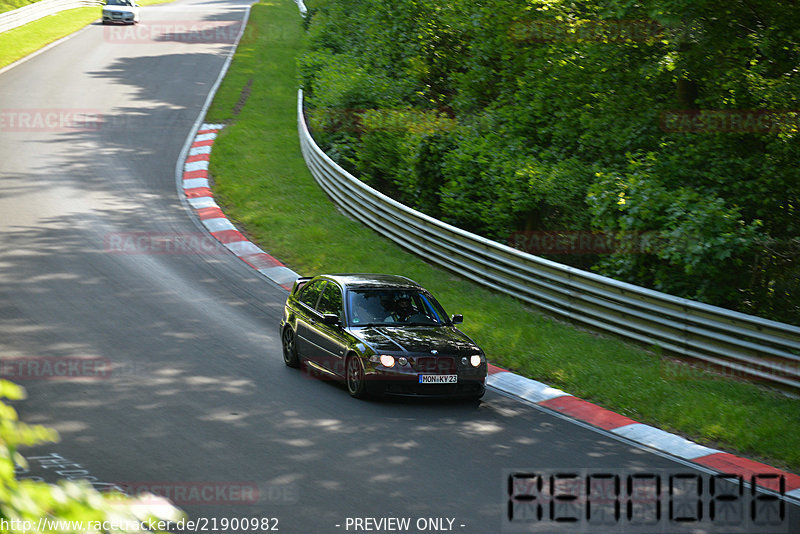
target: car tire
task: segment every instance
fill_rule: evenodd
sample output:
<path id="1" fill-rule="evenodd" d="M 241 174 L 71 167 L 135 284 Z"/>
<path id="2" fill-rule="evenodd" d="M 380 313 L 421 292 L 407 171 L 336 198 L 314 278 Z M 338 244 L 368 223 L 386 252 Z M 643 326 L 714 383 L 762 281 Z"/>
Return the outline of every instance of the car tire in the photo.
<path id="1" fill-rule="evenodd" d="M 366 389 L 364 368 L 360 359 L 355 355 L 350 355 L 346 361 L 345 380 L 348 393 L 355 398 L 364 398 L 366 395 Z"/>
<path id="2" fill-rule="evenodd" d="M 284 362 L 289 367 L 296 368 L 300 367 L 300 360 L 297 352 L 295 332 L 293 330 L 290 326 L 286 326 L 283 331 L 282 336 L 282 349 Z"/>

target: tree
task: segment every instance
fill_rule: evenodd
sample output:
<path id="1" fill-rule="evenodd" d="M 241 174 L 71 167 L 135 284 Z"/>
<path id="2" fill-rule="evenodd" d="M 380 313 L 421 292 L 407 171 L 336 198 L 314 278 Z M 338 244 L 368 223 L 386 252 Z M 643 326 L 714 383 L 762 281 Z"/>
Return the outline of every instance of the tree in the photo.
<path id="1" fill-rule="evenodd" d="M 311 49 L 303 64 L 303 83 L 314 89 L 307 102 L 313 112 L 358 108 L 348 129 L 322 128 L 319 143 L 344 166 L 384 192 L 457 226 L 500 241 L 525 230 L 589 231 L 612 235 L 641 230 L 661 237 L 635 254 L 619 251 L 612 256 L 559 255 L 555 260 L 671 293 L 800 325 L 800 306 L 796 298 L 800 244 L 800 83 L 796 77 L 800 58 L 800 12 L 792 3 L 763 0 L 493 0 L 437 2 L 430 0 L 328 0 L 320 10 L 326 15 L 310 23 Z M 448 118 L 446 129 L 417 136 L 418 124 L 429 124 L 431 112 Z M 401 116 L 409 120 L 394 120 L 392 130 L 363 128 L 381 118 Z M 359 26 L 360 32 L 341 33 L 337 17 Z M 631 195 L 626 206 L 618 204 L 620 191 Z"/>

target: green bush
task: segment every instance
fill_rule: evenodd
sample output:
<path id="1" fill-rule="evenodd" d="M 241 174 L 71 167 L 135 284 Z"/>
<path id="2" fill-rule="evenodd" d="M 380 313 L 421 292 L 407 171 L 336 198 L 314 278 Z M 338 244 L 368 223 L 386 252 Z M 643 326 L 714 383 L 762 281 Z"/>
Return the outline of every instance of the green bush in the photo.
<path id="1" fill-rule="evenodd" d="M 680 294 L 695 299 L 736 308 L 744 296 L 739 274 L 751 269 L 763 237 L 760 220 L 744 225 L 739 209 L 727 205 L 724 200 L 711 194 L 702 194 L 691 188 L 667 189 L 637 163 L 632 163 L 630 172 L 625 176 L 607 175 L 591 186 L 589 196 L 594 225 L 617 237 L 618 251 L 597 263 L 596 270 L 634 283 Z"/>

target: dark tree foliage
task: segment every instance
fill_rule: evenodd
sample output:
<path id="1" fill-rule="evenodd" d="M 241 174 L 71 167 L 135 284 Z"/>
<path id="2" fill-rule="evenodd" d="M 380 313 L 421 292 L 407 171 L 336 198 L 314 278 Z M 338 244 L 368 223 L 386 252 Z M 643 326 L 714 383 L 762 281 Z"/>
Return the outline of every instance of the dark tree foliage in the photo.
<path id="1" fill-rule="evenodd" d="M 612 249 L 554 255 L 553 259 L 666 292 L 800 325 L 800 126 L 800 5 L 768 0 L 454 0 L 446 3 L 433 0 L 320 0 L 309 26 L 310 48 L 299 64 L 313 131 L 328 152 L 370 184 L 427 213 L 493 239 L 521 244 L 520 232 L 598 233 Z"/>

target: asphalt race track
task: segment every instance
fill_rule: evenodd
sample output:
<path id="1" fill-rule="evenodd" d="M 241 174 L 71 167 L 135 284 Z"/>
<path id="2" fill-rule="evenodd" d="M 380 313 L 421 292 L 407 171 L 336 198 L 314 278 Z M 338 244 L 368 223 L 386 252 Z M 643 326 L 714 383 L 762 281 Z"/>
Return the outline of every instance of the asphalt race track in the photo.
<path id="1" fill-rule="evenodd" d="M 248 4 L 242 0 L 184 1 L 142 9 L 142 23 L 133 31 L 94 24 L 66 41 L 0 75 L 0 107 L 5 115 L 0 137 L 0 352 L 5 376 L 25 385 L 29 399 L 16 405 L 24 422 L 45 424 L 60 431 L 61 442 L 24 451 L 32 465 L 27 477 L 88 479 L 99 488 L 116 486 L 165 492 L 194 519 L 204 520 L 207 531 L 254 531 L 250 528 L 222 528 L 222 518 L 259 519 L 259 532 L 275 527 L 287 533 L 391 532 L 641 532 L 644 527 L 584 527 L 537 519 L 524 524 L 507 520 L 508 475 L 538 469 L 587 469 L 627 476 L 630 472 L 708 474 L 489 390 L 481 404 L 352 400 L 342 387 L 283 366 L 277 328 L 286 292 L 226 251 L 207 246 L 185 251 L 176 242 L 210 243 L 178 197 L 175 171 L 180 152 L 226 59 Z M 688 520 L 679 532 L 755 532 L 709 522 L 707 512 L 700 531 Z M 786 518 L 763 532 L 786 532 L 800 524 L 797 506 L 786 505 Z M 192 24 L 204 28 L 206 39 L 191 35 Z"/>

